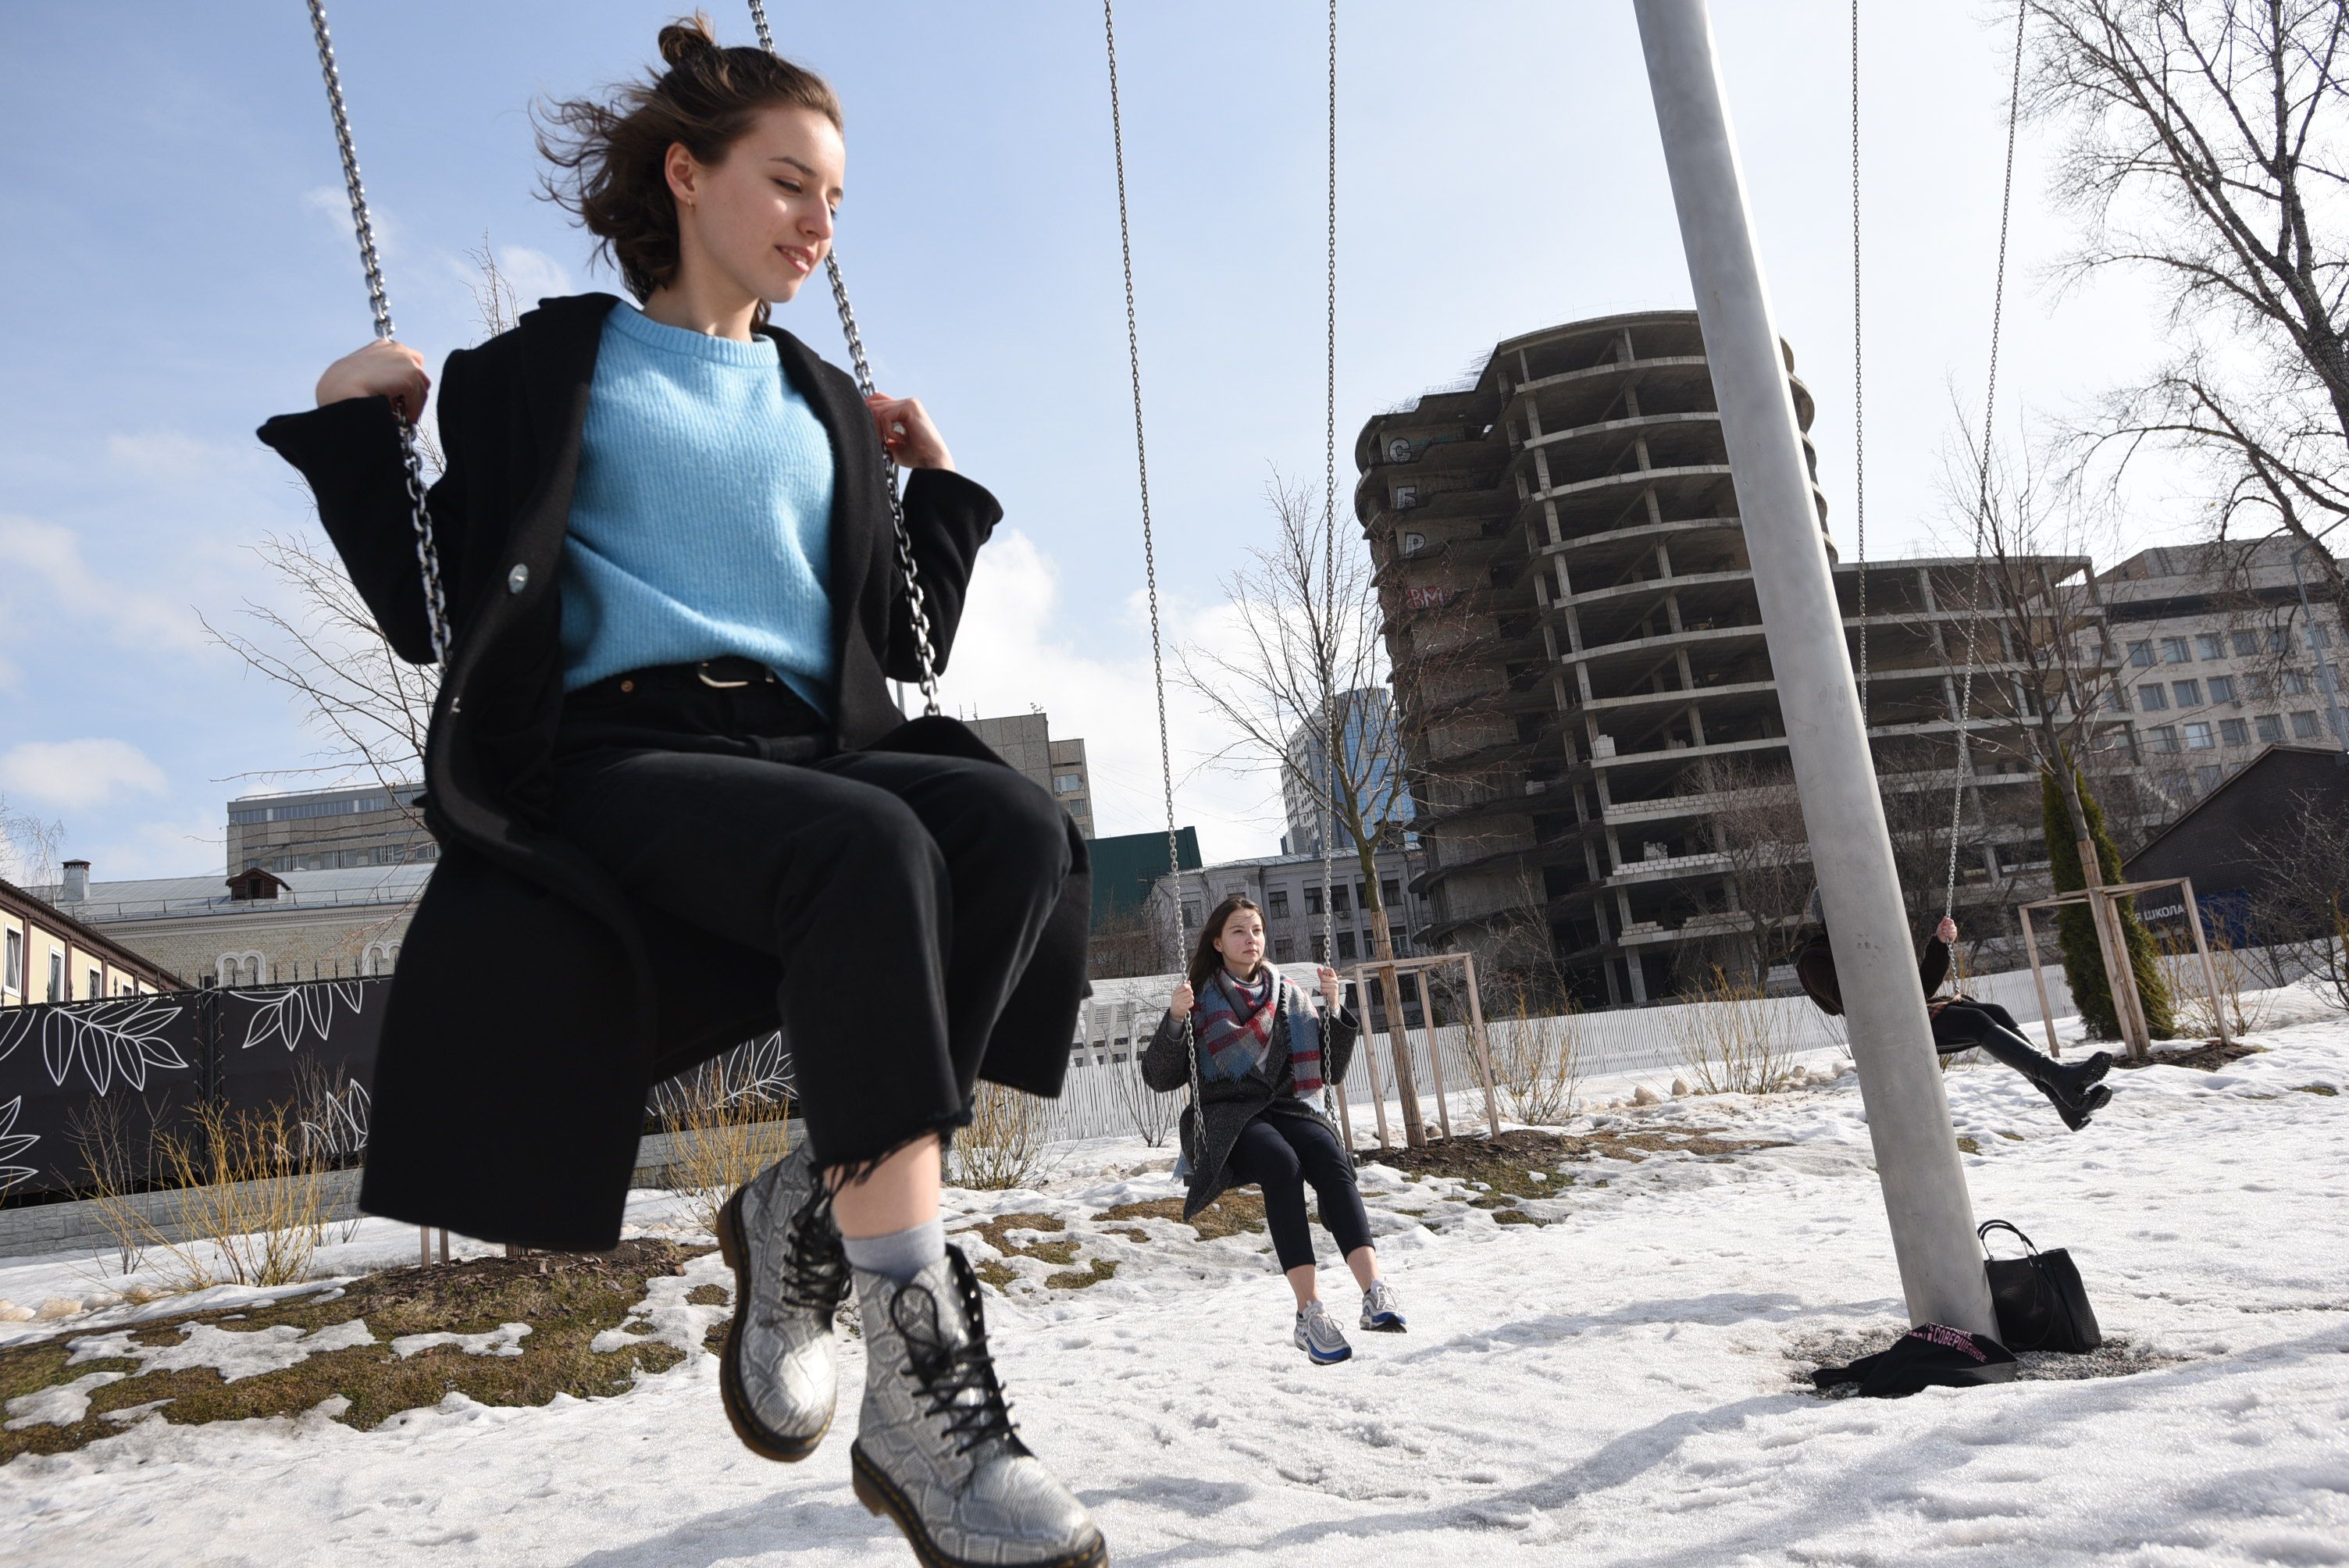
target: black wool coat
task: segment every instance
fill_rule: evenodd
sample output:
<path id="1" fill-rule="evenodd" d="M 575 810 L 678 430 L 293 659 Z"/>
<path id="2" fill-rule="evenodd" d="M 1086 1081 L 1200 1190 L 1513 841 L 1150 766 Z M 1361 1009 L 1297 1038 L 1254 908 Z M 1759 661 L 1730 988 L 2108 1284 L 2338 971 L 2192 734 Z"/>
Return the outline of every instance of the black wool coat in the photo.
<path id="1" fill-rule="evenodd" d="M 1288 1031 L 1292 1007 L 1309 1005 L 1294 984 L 1284 979 L 1277 1031 L 1264 1066 L 1235 1080 L 1202 1080 L 1200 1107 L 1185 1107 L 1178 1125 L 1178 1140 L 1190 1166 L 1184 1218 L 1191 1219 L 1234 1183 L 1227 1161 L 1241 1132 L 1260 1115 L 1298 1117 L 1321 1123 L 1344 1150 L 1344 1137 L 1310 1102 L 1295 1093 L 1293 1071 L 1288 1059 Z M 1145 1086 L 1160 1092 L 1188 1090 L 1192 1053 L 1200 1048 L 1193 1033 L 1169 1011 L 1163 1017 L 1140 1066 Z M 1340 1083 L 1349 1068 L 1360 1034 L 1359 1020 L 1342 1008 L 1321 1016 L 1323 1068 L 1326 1082 Z"/>
<path id="2" fill-rule="evenodd" d="M 427 818 L 443 853 L 408 930 L 382 1026 L 361 1205 L 367 1212 L 492 1240 L 564 1250 L 614 1246 L 651 1083 L 778 1026 L 779 965 L 632 901 L 595 862 L 546 827 L 552 746 L 562 704 L 560 571 L 595 360 L 612 295 L 543 300 L 512 330 L 447 360 L 437 405 L 445 470 L 428 496 L 454 638 L 426 750 Z M 885 681 L 917 679 L 920 666 L 884 486 L 882 448 L 854 383 L 790 335 L 770 327 L 785 375 L 827 428 L 835 467 L 831 551 L 836 746 L 997 758 L 965 728 L 947 718 L 903 720 Z M 259 434 L 310 482 L 324 526 L 395 652 L 419 664 L 432 657 L 394 415 L 388 400 L 372 397 L 270 419 Z M 1036 954 L 992 1037 L 980 1070 L 988 1079 L 1045 1097 L 1060 1092 L 1084 983 L 1091 882 L 1084 844 L 1071 825 L 1072 871 Z M 1001 513 L 987 490 L 950 471 L 914 470 L 904 502 L 940 666 L 950 650 L 975 557 Z"/>
<path id="3" fill-rule="evenodd" d="M 1797 979 L 1805 992 L 1821 1010 L 1830 1016 L 1841 1016 L 1844 1011 L 1832 948 L 1826 933 L 1822 927 L 1798 952 L 1794 962 Z M 1920 979 L 1926 997 L 1931 998 L 1949 975 L 1950 949 L 1936 936 L 1928 938 L 1920 961 Z"/>

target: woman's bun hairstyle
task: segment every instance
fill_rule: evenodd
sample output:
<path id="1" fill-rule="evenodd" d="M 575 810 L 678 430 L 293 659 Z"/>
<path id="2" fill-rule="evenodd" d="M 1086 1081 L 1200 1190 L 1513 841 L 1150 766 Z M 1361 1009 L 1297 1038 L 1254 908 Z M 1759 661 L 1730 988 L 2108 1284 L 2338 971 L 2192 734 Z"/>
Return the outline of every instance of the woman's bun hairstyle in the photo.
<path id="1" fill-rule="evenodd" d="M 534 112 L 538 149 L 553 168 L 542 180 L 543 193 L 572 213 L 596 239 L 596 254 L 617 268 L 626 287 L 640 303 L 676 277 L 679 245 L 675 199 L 668 188 L 665 165 L 669 147 L 681 143 L 703 165 L 719 164 L 759 111 L 781 106 L 811 109 L 843 128 L 838 98 L 823 77 L 762 48 L 721 46 L 708 15 L 699 12 L 662 27 L 657 40 L 665 72 L 614 88 L 608 98 L 543 101 Z"/>

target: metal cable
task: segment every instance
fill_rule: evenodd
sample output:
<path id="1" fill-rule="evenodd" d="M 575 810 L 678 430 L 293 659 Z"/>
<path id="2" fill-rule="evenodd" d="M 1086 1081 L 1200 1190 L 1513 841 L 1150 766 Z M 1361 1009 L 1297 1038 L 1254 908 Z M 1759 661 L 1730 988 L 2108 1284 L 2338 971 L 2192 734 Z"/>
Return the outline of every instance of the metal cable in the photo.
<path id="1" fill-rule="evenodd" d="M 1163 643 L 1154 561 L 1154 543 L 1149 492 L 1127 188 L 1123 152 L 1122 121 L 1114 33 L 1113 0 L 1102 0 L 1116 181 L 1147 600 L 1150 624 L 1170 868 L 1174 889 L 1173 910 L 1178 984 L 1188 983 L 1182 940 L 1186 929 L 1181 895 L 1183 884 L 1171 767 L 1171 745 L 1163 664 Z M 1184 1018 L 1191 1103 L 1195 1127 L 1203 1130 L 1201 1085 L 1194 1024 L 1197 997 Z"/>
<path id="2" fill-rule="evenodd" d="M 394 331 L 381 267 L 322 0 L 308 0 L 308 8 L 338 148 L 354 227 L 366 275 L 377 341 L 391 340 Z M 446 670 L 450 639 L 445 595 L 428 507 L 414 422 L 406 410 L 396 409 L 403 474 L 416 544 L 422 594 L 434 660 Z"/>
<path id="3" fill-rule="evenodd" d="M 899 467 L 884 445 L 882 451 L 883 476 L 893 524 L 896 564 L 906 589 L 910 625 L 915 636 L 926 717 L 940 714 L 932 629 L 924 589 L 919 577 L 899 488 Z M 860 393 L 868 398 L 878 395 L 834 248 L 826 253 L 827 275 Z M 747 0 L 761 46 L 771 55 L 777 53 L 762 0 Z"/>
<path id="4" fill-rule="evenodd" d="M 1868 617 L 1868 559 L 1866 531 L 1862 285 L 1862 238 L 1860 161 L 1860 0 L 1850 0 L 1850 162 L 1852 253 L 1852 347 L 1854 387 L 1854 448 L 1857 558 L 1858 687 L 1862 704 L 1864 734 L 1871 717 L 1869 626 Z"/>
<path id="5" fill-rule="evenodd" d="M 2008 253 L 2022 67 L 2028 0 L 2018 0 L 2005 149 L 2003 185 L 1981 449 L 1979 453 L 1977 506 L 1973 532 L 1972 583 L 1956 734 L 1957 745 L 1943 918 L 1952 915 L 1965 784 L 1971 760 L 1970 710 L 1981 618 L 1982 566 L 1990 498 L 1991 446 L 1994 421 L 1995 395 Z"/>
<path id="6" fill-rule="evenodd" d="M 1319 650 L 1324 703 L 1322 719 L 1329 734 L 1319 781 L 1324 928 L 1323 960 L 1335 969 L 1332 851 L 1336 820 L 1334 782 L 1343 756 L 1340 705 L 1334 687 L 1337 627 L 1335 599 L 1335 435 L 1337 119 L 1337 0 L 1330 0 L 1328 28 L 1328 130 L 1326 263 L 1324 561 L 1323 645 Z"/>

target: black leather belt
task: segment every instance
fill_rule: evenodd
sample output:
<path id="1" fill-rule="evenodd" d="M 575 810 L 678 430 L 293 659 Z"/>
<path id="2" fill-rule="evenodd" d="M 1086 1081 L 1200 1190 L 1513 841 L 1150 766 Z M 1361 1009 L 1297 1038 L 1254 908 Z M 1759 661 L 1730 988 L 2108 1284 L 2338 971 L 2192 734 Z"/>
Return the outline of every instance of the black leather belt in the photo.
<path id="1" fill-rule="evenodd" d="M 781 684 L 779 676 L 770 668 L 751 659 L 737 656 L 726 656 L 695 663 L 647 667 L 621 673 L 580 688 L 573 696 L 626 695 L 640 692 L 745 688 Z"/>

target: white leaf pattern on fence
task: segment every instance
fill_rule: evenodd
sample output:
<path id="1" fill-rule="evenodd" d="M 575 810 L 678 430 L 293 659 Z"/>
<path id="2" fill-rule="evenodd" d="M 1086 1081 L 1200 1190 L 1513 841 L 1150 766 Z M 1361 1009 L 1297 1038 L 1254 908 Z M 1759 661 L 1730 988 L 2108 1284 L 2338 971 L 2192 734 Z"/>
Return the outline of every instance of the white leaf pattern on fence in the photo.
<path id="1" fill-rule="evenodd" d="M 38 1134 L 17 1134 L 13 1130 L 21 1110 L 23 1097 L 19 1096 L 0 1106 L 0 1192 L 4 1192 L 18 1181 L 37 1174 L 34 1167 L 8 1162 L 38 1141 Z"/>
<path id="2" fill-rule="evenodd" d="M 328 1038 L 338 1006 L 357 1015 L 364 1007 L 365 982 L 356 980 L 289 985 L 273 995 L 233 990 L 228 995 L 255 1005 L 241 1049 L 247 1049 L 274 1041 L 290 1054 L 312 1036 L 321 1044 Z"/>
<path id="3" fill-rule="evenodd" d="M 13 1008 L 0 1014 L 0 1059 L 5 1059 L 27 1040 L 38 1040 L 43 1064 L 53 1085 L 62 1087 L 78 1060 L 96 1093 L 107 1094 L 118 1077 L 133 1088 L 144 1089 L 149 1067 L 184 1068 L 190 1065 L 162 1034 L 184 1009 L 175 1003 L 152 995 L 122 998 L 75 1007 L 49 1006 Z"/>

